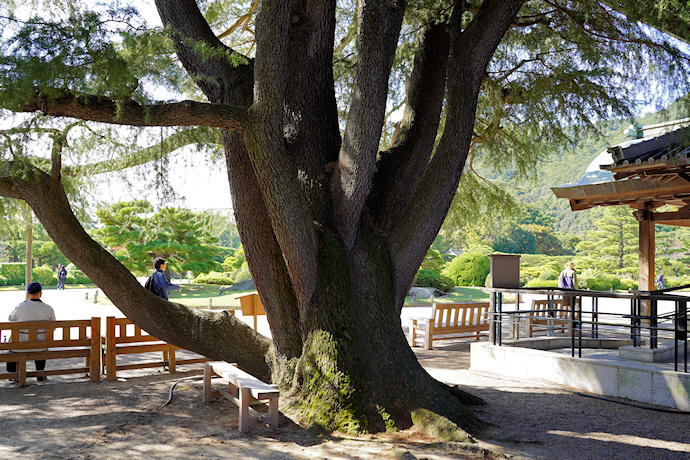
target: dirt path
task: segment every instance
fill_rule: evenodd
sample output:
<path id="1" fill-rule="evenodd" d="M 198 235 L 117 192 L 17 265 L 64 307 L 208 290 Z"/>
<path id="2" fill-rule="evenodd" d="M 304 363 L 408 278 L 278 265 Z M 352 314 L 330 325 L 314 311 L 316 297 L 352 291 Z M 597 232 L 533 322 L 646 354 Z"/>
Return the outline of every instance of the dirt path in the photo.
<path id="1" fill-rule="evenodd" d="M 421 363 L 437 378 L 451 384 L 461 383 L 465 389 L 485 399 L 490 404 L 472 409 L 484 420 L 492 424 L 473 447 L 439 442 L 414 429 L 392 435 L 348 436 L 314 436 L 281 415 L 279 431 L 255 427 L 246 436 L 237 431 L 237 408 L 222 399 L 206 405 L 202 401 L 200 380 L 179 380 L 191 373 L 171 375 L 156 371 L 114 382 L 94 383 L 53 379 L 40 383 L 31 380 L 27 388 L 17 388 L 8 382 L 0 382 L 0 458 L 34 459 L 39 458 L 178 459 L 186 458 L 279 459 L 412 459 L 481 458 L 495 454 L 511 458 L 607 459 L 620 458 L 690 458 L 689 415 L 656 412 L 580 396 L 560 389 L 476 375 L 468 370 L 469 356 L 467 343 L 451 343 L 430 351 L 416 350 Z M 163 408 L 173 384 L 178 382 L 171 402 Z"/>

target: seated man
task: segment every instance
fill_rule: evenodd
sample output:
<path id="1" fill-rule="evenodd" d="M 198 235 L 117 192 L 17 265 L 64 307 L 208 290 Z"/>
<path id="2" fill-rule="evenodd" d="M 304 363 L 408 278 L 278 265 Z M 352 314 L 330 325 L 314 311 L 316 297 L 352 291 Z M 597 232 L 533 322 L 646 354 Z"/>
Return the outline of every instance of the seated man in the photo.
<path id="1" fill-rule="evenodd" d="M 42 294 L 42 287 L 40 283 L 36 282 L 32 282 L 27 287 L 27 299 L 21 303 L 17 305 L 8 318 L 10 322 L 39 321 L 55 321 L 56 317 L 53 308 L 41 300 Z M 37 371 L 45 370 L 46 360 L 35 360 L 35 366 Z M 16 362 L 7 362 L 7 372 L 16 372 Z M 24 330 L 20 332 L 20 341 L 28 341 L 28 331 Z M 45 330 L 41 334 L 40 330 L 37 336 L 39 340 L 45 340 Z M 42 382 L 46 378 L 41 376 L 36 379 Z M 24 350 L 27 351 L 45 351 L 43 350 Z"/>

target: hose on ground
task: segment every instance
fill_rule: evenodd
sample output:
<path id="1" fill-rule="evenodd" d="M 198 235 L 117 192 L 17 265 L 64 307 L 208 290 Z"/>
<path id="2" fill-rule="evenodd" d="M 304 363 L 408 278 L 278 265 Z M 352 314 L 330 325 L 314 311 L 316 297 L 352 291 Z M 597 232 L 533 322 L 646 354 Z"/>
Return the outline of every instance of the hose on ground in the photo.
<path id="1" fill-rule="evenodd" d="M 180 379 L 175 382 L 174 382 L 169 391 L 169 395 L 168 400 L 157 410 L 161 410 L 172 401 L 174 389 L 181 382 L 187 380 L 194 380 L 203 379 L 203 376 L 195 375 L 196 376 L 185 377 Z"/>

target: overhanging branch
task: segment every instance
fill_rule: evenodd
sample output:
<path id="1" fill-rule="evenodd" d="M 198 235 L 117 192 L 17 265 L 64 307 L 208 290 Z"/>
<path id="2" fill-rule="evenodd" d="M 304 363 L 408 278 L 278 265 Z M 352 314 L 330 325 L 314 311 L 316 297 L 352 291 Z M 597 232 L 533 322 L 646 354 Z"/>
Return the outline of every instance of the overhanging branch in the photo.
<path id="1" fill-rule="evenodd" d="M 63 91 L 55 96 L 47 97 L 37 91 L 35 96 L 20 106 L 9 109 L 19 112 L 41 112 L 51 116 L 68 117 L 91 121 L 113 124 L 144 127 L 149 126 L 203 126 L 243 131 L 247 123 L 247 108 L 213 103 L 204 103 L 192 101 L 147 105 L 142 105 L 133 101 L 116 101 L 91 95 L 84 95 Z M 0 102 L 3 95 L 0 91 Z"/>
<path id="2" fill-rule="evenodd" d="M 165 138 L 161 143 L 142 148 L 114 159 L 109 159 L 94 163 L 74 166 L 63 166 L 63 176 L 75 176 L 99 174 L 121 170 L 145 164 L 154 161 L 159 160 L 162 156 L 166 156 L 178 149 L 198 142 L 198 133 L 203 130 L 208 134 L 212 135 L 215 143 L 222 144 L 219 130 L 204 128 L 199 128 L 181 131 L 175 133 Z M 207 142 L 212 141 L 209 138 Z"/>

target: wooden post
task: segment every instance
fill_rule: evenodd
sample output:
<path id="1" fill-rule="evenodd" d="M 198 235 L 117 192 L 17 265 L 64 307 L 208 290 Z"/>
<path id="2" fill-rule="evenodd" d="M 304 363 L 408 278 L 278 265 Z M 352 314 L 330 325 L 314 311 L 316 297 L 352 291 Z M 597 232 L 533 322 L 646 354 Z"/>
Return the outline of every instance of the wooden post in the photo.
<path id="1" fill-rule="evenodd" d="M 638 288 L 641 291 L 650 291 L 654 290 L 655 266 L 655 225 L 651 218 L 651 210 L 647 205 L 644 209 L 636 213 L 639 224 L 639 265 Z M 650 314 L 650 306 L 648 301 L 642 301 L 640 314 L 644 316 Z"/>
<path id="2" fill-rule="evenodd" d="M 32 210 L 27 203 L 27 219 L 26 236 L 27 240 L 26 249 L 26 256 L 25 279 L 25 286 L 32 282 L 32 269 L 33 265 L 32 254 L 33 239 L 32 230 L 33 226 L 32 221 Z"/>
<path id="3" fill-rule="evenodd" d="M 101 365 L 101 317 L 92 317 L 91 322 L 91 345 L 89 369 L 90 381 L 95 382 L 100 381 Z"/>
<path id="4" fill-rule="evenodd" d="M 115 332 L 115 317 L 107 317 L 106 328 L 106 376 L 107 380 L 116 380 L 116 355 Z"/>

